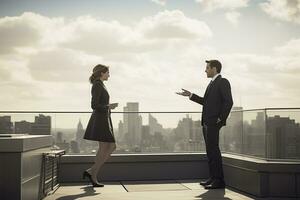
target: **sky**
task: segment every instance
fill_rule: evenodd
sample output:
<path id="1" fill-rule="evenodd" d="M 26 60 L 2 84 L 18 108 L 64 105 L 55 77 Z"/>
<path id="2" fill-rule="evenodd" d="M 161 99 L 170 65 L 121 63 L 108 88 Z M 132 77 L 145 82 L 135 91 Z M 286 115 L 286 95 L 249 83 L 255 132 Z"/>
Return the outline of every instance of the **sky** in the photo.
<path id="1" fill-rule="evenodd" d="M 110 66 L 110 78 L 105 84 L 109 91 L 111 102 L 119 102 L 119 107 L 114 111 L 122 111 L 127 102 L 140 102 L 140 111 L 146 112 L 165 111 L 201 111 L 201 106 L 175 93 L 183 88 L 202 96 L 210 80 L 205 75 L 205 60 L 212 59 L 221 60 L 223 67 L 221 75 L 230 81 L 235 106 L 241 106 L 246 109 L 277 107 L 300 107 L 300 0 L 150 0 L 112 0 L 108 1 L 94 0 L 21 0 L 0 0 L 0 111 L 90 111 L 91 86 L 88 81 L 94 66 L 100 63 Z"/>

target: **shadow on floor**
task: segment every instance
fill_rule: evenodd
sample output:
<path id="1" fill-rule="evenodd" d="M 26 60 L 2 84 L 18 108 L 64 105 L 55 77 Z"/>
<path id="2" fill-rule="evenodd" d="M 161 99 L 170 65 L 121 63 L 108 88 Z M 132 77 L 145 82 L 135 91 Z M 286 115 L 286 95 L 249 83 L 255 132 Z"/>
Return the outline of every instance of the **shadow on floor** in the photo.
<path id="1" fill-rule="evenodd" d="M 196 198 L 203 199 L 203 200 L 207 199 L 211 199 L 226 200 L 232 200 L 231 198 L 225 197 L 225 189 L 215 189 L 213 190 L 208 190 L 204 193 L 194 197 Z"/>
<path id="2" fill-rule="evenodd" d="M 86 186 L 81 188 L 79 188 L 83 190 L 83 193 L 74 195 L 69 195 L 60 197 L 55 200 L 73 200 L 83 197 L 90 196 L 94 196 L 99 194 L 101 193 L 96 193 L 96 189 L 95 191 L 94 188 L 91 186 Z"/>

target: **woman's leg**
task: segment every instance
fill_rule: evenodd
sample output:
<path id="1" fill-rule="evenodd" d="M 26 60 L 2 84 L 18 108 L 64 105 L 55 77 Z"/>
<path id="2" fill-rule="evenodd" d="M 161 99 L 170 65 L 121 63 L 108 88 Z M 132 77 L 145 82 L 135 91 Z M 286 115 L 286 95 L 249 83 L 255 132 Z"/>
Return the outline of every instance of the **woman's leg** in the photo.
<path id="1" fill-rule="evenodd" d="M 97 153 L 96 156 L 94 165 L 92 166 L 90 170 L 90 174 L 92 175 L 92 179 L 96 182 L 97 182 L 97 176 L 102 166 L 105 162 L 111 155 L 112 152 L 116 149 L 116 145 L 115 143 L 103 142 L 99 142 L 99 148 Z"/>

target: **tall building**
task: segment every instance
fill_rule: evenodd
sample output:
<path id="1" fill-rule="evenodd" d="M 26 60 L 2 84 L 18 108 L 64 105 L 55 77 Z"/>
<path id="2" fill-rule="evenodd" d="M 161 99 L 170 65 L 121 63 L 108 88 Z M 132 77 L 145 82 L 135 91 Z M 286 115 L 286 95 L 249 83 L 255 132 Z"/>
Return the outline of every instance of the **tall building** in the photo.
<path id="1" fill-rule="evenodd" d="M 142 126 L 141 139 L 141 149 L 146 152 L 147 152 L 151 151 L 149 149 L 151 145 L 152 141 L 151 135 L 150 132 L 150 127 L 146 125 L 147 126 Z"/>
<path id="2" fill-rule="evenodd" d="M 35 120 L 33 124 L 32 122 L 31 129 L 31 134 L 34 135 L 50 135 L 51 133 L 51 117 L 40 114 L 39 116 L 35 116 Z"/>
<path id="3" fill-rule="evenodd" d="M 129 148 L 133 148 L 136 149 L 136 147 L 140 147 L 141 137 L 142 118 L 143 117 L 139 116 L 139 103 L 137 102 L 128 102 L 126 107 L 124 107 L 124 114 L 123 116 L 124 124 L 123 128 L 125 139 L 126 142 L 129 147 Z M 133 112 L 131 113 L 125 113 L 126 112 Z"/>
<path id="4" fill-rule="evenodd" d="M 80 119 L 77 125 L 76 138 L 75 137 L 77 144 L 77 145 L 79 149 L 79 151 L 83 151 L 84 153 L 86 145 L 86 141 L 87 140 L 83 139 L 85 132 L 84 128 L 83 130 L 83 126 Z"/>
<path id="5" fill-rule="evenodd" d="M 264 157 L 265 155 L 265 144 L 266 140 L 265 135 L 265 123 L 266 125 L 265 118 L 265 112 L 257 112 L 256 119 L 252 120 L 251 119 L 251 124 L 246 121 L 243 122 L 243 147 L 242 151 L 244 154 L 256 156 L 260 157 Z M 248 113 L 251 114 L 253 113 Z"/>
<path id="6" fill-rule="evenodd" d="M 174 146 L 174 151 L 203 151 L 205 146 L 201 127 L 201 122 L 200 120 L 194 121 L 187 115 L 186 117 L 179 121 L 177 126 L 174 130 L 174 136 L 173 140 Z"/>
<path id="7" fill-rule="evenodd" d="M 118 126 L 118 132 L 117 136 L 115 135 L 117 137 L 117 141 L 123 141 L 124 139 L 124 124 L 120 119 Z"/>
<path id="8" fill-rule="evenodd" d="M 159 132 L 161 133 L 163 132 L 163 128 L 161 124 L 158 123 L 156 118 L 154 118 L 150 113 L 148 116 L 150 130 L 150 134 L 153 135 L 154 135 L 155 132 Z"/>
<path id="9" fill-rule="evenodd" d="M 80 119 L 77 125 L 76 140 L 77 141 L 81 141 L 79 140 L 83 139 L 85 131 L 84 130 Z"/>
<path id="10" fill-rule="evenodd" d="M 277 115 L 273 117 L 267 117 L 267 126 L 266 131 L 268 144 L 267 142 L 267 157 L 275 159 L 299 159 L 300 157 L 299 153 L 300 143 L 300 128 L 299 124 L 295 122 L 296 121 L 287 117 L 281 117 Z"/>
<path id="11" fill-rule="evenodd" d="M 222 150 L 223 151 L 237 153 L 242 153 L 242 146 L 243 140 L 242 142 L 243 136 L 242 138 L 243 130 L 243 112 L 242 107 L 233 107 L 231 112 L 227 120 L 227 122 L 226 126 L 222 127 L 220 137 L 220 146 Z"/>
<path id="12" fill-rule="evenodd" d="M 11 116 L 0 116 L 0 134 L 9 134 L 13 133 L 13 123 L 11 121 Z"/>
<path id="13" fill-rule="evenodd" d="M 62 143 L 63 141 L 63 133 L 61 132 L 57 132 L 56 138 L 55 142 L 58 143 Z"/>
<path id="14" fill-rule="evenodd" d="M 70 147 L 71 153 L 77 153 L 75 154 L 80 153 L 80 150 L 79 145 L 77 141 L 72 140 L 70 143 Z"/>
<path id="15" fill-rule="evenodd" d="M 55 145 L 61 149 L 65 150 L 67 154 L 68 152 L 69 154 L 70 148 L 70 143 L 63 139 L 64 135 L 62 132 L 57 132 L 55 141 Z"/>

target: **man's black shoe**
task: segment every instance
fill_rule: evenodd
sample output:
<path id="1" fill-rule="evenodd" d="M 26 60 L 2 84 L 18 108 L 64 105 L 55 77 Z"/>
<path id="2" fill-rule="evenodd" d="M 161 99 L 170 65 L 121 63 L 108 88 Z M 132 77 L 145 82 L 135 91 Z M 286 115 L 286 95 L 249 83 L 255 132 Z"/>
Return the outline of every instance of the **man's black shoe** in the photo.
<path id="1" fill-rule="evenodd" d="M 211 178 L 208 179 L 204 181 L 202 181 L 201 180 L 200 185 L 205 186 L 211 184 L 213 181 L 213 179 Z"/>
<path id="2" fill-rule="evenodd" d="M 225 188 L 225 184 L 223 180 L 216 180 L 212 181 L 209 185 L 205 185 L 205 189 L 221 189 Z"/>

